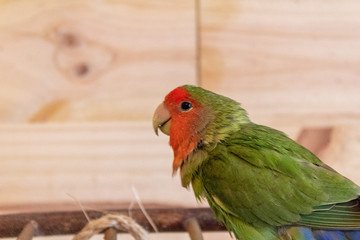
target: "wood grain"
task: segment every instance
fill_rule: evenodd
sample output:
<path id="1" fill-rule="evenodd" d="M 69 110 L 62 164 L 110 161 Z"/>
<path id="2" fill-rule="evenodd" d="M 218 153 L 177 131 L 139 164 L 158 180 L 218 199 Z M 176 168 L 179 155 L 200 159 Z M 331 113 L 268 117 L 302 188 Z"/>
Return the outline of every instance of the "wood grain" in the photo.
<path id="1" fill-rule="evenodd" d="M 178 175 L 171 179 L 172 150 L 168 145 L 168 137 L 163 135 L 157 138 L 148 122 L 122 122 L 124 123 L 60 124 L 30 124 L 0 125 L 0 200 L 1 204 L 0 212 L 7 212 L 7 204 L 13 211 L 17 210 L 10 206 L 25 204 L 64 203 L 78 205 L 68 194 L 75 197 L 79 202 L 125 202 L 129 203 L 135 199 L 130 187 L 134 185 L 144 203 L 171 204 L 185 206 L 201 206 L 196 201 L 192 192 L 181 187 Z M 342 127 L 333 129 L 329 146 L 321 152 L 322 159 L 353 180 L 360 184 L 359 176 L 356 170 L 360 168 L 357 159 L 360 142 L 359 133 L 360 129 L 355 127 L 348 128 Z M 25 211 L 19 206 L 19 211 Z"/>
<path id="2" fill-rule="evenodd" d="M 62 203 L 71 203 L 78 205 L 68 194 L 74 197 L 81 202 L 127 202 L 136 201 L 130 186 L 134 186 L 143 202 L 174 204 L 185 206 L 199 206 L 192 193 L 181 187 L 179 176 L 171 178 L 172 153 L 166 136 L 156 137 L 149 122 L 130 122 L 126 123 L 70 124 L 33 124 L 0 126 L 0 198 L 1 206 L 21 204 Z"/>
<path id="3" fill-rule="evenodd" d="M 224 1 L 211 0 L 202 2 L 202 50 L 202 85 L 206 88 L 225 94 L 240 101 L 255 121 L 265 124 L 279 123 L 284 125 L 296 123 L 311 126 L 328 126 L 340 124 L 358 124 L 360 117 L 360 82 L 358 78 L 359 74 L 360 52 L 357 46 L 360 39 L 360 3 L 354 0 L 340 1 L 327 1 L 323 0 L 309 1 L 293 1 L 277 0 L 273 1 L 257 0 L 228 0 Z"/>
<path id="4" fill-rule="evenodd" d="M 10 122 L 79 121 L 105 121 L 141 119 L 150 119 L 154 108 L 163 98 L 166 93 L 175 87 L 184 83 L 195 83 L 195 30 L 193 0 L 161 1 L 150 2 L 142 0 L 130 1 L 126 0 L 116 1 L 93 1 L 77 0 L 73 1 L 39 0 L 30 1 L 18 0 L 16 1 L 1 1 L 0 16 L 0 122 Z"/>

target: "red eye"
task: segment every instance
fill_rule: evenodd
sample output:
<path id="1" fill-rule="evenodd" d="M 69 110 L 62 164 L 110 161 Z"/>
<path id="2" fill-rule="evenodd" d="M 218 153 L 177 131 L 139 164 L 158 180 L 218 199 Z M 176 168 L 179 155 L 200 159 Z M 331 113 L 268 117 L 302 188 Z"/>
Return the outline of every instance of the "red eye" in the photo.
<path id="1" fill-rule="evenodd" d="M 180 107 L 182 111 L 189 111 L 192 107 L 192 106 L 191 102 L 185 101 L 183 102 L 181 102 Z"/>

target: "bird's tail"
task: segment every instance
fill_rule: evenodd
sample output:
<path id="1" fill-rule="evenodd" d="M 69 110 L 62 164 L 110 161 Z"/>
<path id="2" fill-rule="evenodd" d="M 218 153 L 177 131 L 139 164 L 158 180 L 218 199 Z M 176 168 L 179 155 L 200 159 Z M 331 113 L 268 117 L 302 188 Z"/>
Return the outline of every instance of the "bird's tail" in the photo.
<path id="1" fill-rule="evenodd" d="M 304 227 L 297 226 L 291 227 L 286 230 L 286 235 L 291 236 L 291 239 L 302 240 L 360 240 L 360 197 L 348 202 L 325 205 L 314 208 L 315 209 L 310 215 L 302 215 L 300 224 Z"/>
<path id="2" fill-rule="evenodd" d="M 293 227 L 287 230 L 287 236 L 291 238 L 289 239 L 302 240 L 360 240 L 360 230 L 348 230 L 344 231 L 336 230 L 313 230 L 309 228 L 305 227 Z"/>

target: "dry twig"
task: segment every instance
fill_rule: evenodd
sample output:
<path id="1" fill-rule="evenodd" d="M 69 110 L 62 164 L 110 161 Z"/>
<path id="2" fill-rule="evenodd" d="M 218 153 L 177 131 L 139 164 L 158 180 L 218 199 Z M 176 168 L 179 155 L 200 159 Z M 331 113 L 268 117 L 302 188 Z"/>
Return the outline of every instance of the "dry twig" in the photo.
<path id="1" fill-rule="evenodd" d="M 148 233 L 139 225 L 132 219 L 123 215 L 119 215 L 109 214 L 99 218 L 91 221 L 77 234 L 73 238 L 73 240 L 88 240 L 93 236 L 102 232 L 106 229 L 111 228 L 115 228 L 116 230 L 128 232 L 133 236 L 135 240 L 148 240 Z"/>

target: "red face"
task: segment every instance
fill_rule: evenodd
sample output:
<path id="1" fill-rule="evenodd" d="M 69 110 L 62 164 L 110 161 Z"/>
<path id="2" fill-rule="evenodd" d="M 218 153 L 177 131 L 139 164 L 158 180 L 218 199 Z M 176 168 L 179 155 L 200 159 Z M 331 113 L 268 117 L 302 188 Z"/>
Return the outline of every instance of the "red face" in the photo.
<path id="1" fill-rule="evenodd" d="M 181 87 L 178 87 L 169 93 L 165 98 L 164 102 L 160 104 L 155 113 L 153 120 L 153 125 L 156 132 L 159 127 L 165 134 L 170 135 L 170 144 L 174 152 L 173 170 L 176 171 L 177 169 L 187 157 L 196 147 L 199 141 L 201 140 L 198 134 L 204 126 L 204 108 L 199 102 L 192 98 L 187 90 Z"/>

